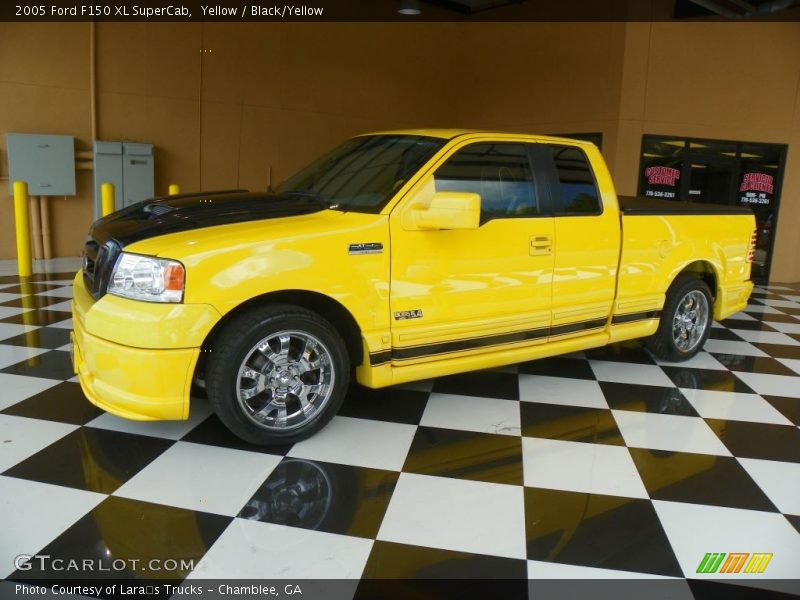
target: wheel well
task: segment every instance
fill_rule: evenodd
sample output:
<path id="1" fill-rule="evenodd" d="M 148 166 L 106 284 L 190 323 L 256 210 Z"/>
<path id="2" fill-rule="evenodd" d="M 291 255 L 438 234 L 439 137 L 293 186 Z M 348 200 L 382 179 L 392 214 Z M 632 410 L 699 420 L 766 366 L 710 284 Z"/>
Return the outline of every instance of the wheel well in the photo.
<path id="1" fill-rule="evenodd" d="M 679 274 L 688 274 L 696 277 L 704 281 L 709 287 L 712 293 L 712 295 L 716 300 L 717 292 L 717 276 L 712 264 L 706 261 L 699 260 L 686 265 L 684 268 Z"/>
<path id="2" fill-rule="evenodd" d="M 363 348 L 360 328 L 351 313 L 339 302 L 329 297 L 319 293 L 302 290 L 287 290 L 264 294 L 251 299 L 239 305 L 224 315 L 211 330 L 204 341 L 195 371 L 194 380 L 202 379 L 204 369 L 205 357 L 213 345 L 217 336 L 231 320 L 246 311 L 256 307 L 279 303 L 296 305 L 315 312 L 330 322 L 343 338 L 350 357 L 351 364 L 355 366 L 360 364 L 363 359 Z"/>

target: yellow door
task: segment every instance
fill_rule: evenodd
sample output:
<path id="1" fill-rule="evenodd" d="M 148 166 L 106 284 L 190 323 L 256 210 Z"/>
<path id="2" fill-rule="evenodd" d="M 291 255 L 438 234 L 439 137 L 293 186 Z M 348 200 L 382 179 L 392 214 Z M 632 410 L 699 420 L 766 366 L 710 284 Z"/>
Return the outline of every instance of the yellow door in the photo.
<path id="1" fill-rule="evenodd" d="M 479 142 L 458 147 L 391 215 L 391 285 L 392 361 L 396 364 L 412 364 L 419 361 L 492 351 L 498 348 L 546 342 L 549 331 L 553 257 L 554 225 L 546 191 L 533 177 L 531 165 L 533 144 L 490 142 Z M 404 211 L 427 204 L 433 194 L 442 191 L 460 191 L 478 193 L 481 197 L 481 223 L 478 229 L 411 231 L 404 229 L 402 219 Z"/>
<path id="2" fill-rule="evenodd" d="M 602 195 L 608 190 L 600 190 L 584 149 L 575 146 L 540 144 L 536 148 L 544 156 L 555 215 L 555 237 L 551 341 L 598 331 L 605 327 L 614 302 L 620 246 L 620 232 L 619 215 L 614 202 L 602 203 Z M 597 159 L 591 162 L 596 165 L 603 163 L 598 153 Z M 604 173 L 599 175 L 604 181 L 608 180 Z M 589 152 L 597 153 L 596 148 L 590 148 Z"/>

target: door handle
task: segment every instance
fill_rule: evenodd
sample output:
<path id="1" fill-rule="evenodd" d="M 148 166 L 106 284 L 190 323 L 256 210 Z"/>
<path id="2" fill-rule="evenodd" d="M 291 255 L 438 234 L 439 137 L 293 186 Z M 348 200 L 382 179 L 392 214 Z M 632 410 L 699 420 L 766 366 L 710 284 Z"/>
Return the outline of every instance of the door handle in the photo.
<path id="1" fill-rule="evenodd" d="M 529 247 L 530 255 L 548 255 L 552 253 L 552 238 L 548 236 L 531 236 L 529 242 Z"/>

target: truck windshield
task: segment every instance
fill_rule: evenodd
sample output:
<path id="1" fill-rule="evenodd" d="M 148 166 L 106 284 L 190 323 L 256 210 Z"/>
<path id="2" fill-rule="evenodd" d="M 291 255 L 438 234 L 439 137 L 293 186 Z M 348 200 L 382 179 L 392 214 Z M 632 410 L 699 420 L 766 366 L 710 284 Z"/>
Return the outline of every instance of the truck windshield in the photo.
<path id="1" fill-rule="evenodd" d="M 402 185 L 437 151 L 446 143 L 446 139 L 411 135 L 375 135 L 354 138 L 313 162 L 283 182 L 276 191 L 280 194 L 309 196 L 324 201 L 331 208 L 361 212 L 378 213 Z"/>

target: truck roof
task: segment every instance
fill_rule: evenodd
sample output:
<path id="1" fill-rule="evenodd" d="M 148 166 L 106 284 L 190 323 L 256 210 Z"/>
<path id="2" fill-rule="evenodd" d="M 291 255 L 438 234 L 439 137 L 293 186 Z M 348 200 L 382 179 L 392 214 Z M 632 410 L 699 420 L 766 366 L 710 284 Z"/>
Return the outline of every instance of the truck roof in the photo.
<path id="1" fill-rule="evenodd" d="M 535 134 L 492 130 L 465 129 L 449 128 L 422 128 L 420 129 L 404 129 L 379 131 L 362 134 L 363 135 L 409 135 L 433 137 L 445 139 L 452 139 L 456 137 L 473 134 L 505 136 L 512 135 L 530 139 L 532 141 L 544 141 L 559 142 L 568 141 L 572 143 L 584 145 L 592 145 L 591 142 L 569 138 Z"/>

